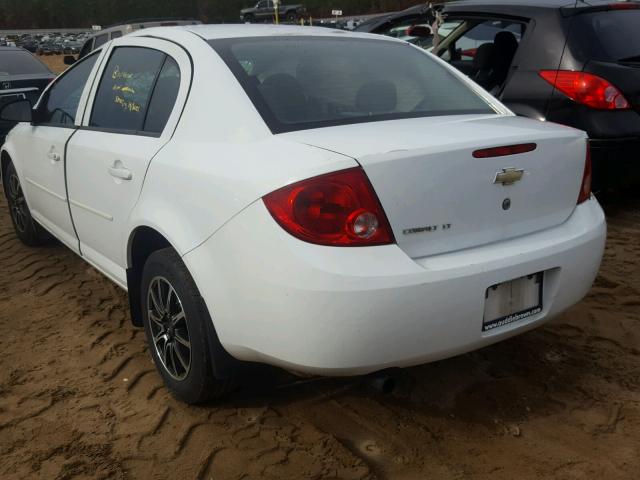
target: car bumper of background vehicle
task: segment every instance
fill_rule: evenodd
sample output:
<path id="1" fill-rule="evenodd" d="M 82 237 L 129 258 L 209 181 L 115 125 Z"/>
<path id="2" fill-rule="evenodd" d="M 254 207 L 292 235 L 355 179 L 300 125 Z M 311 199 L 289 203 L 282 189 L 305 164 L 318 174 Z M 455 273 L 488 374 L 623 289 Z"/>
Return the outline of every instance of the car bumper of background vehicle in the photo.
<path id="1" fill-rule="evenodd" d="M 207 304 L 223 347 L 236 359 L 268 363 L 303 372 L 327 375 L 347 375 L 362 374 L 392 367 L 404 367 L 446 358 L 485 346 L 538 326 L 579 301 L 588 291 L 598 271 L 606 238 L 606 226 L 603 212 L 594 198 L 579 206 L 565 223 L 551 229 L 498 243 L 420 259 L 411 259 L 396 245 L 354 248 L 324 247 L 305 243 L 286 234 L 272 219 L 261 201 L 254 203 L 184 258 Z M 492 285 L 545 270 L 543 311 L 525 320 L 482 333 L 485 290 Z"/>
<path id="2" fill-rule="evenodd" d="M 628 186 L 632 184 L 640 184 L 640 159 L 637 154 L 640 150 L 640 137 L 634 137 L 630 138 L 610 139 L 590 139 L 592 155 L 594 186 L 594 192 L 606 187 L 621 187 Z"/>

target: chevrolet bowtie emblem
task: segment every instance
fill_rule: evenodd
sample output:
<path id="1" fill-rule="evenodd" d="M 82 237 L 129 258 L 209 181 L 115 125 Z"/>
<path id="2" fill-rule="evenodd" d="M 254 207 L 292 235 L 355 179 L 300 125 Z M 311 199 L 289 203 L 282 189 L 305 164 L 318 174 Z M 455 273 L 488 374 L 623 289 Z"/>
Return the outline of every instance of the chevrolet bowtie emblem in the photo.
<path id="1" fill-rule="evenodd" d="M 513 184 L 521 180 L 524 174 L 524 169 L 508 168 L 504 168 L 501 172 L 497 172 L 494 180 L 494 184 L 501 184 L 505 186 Z"/>

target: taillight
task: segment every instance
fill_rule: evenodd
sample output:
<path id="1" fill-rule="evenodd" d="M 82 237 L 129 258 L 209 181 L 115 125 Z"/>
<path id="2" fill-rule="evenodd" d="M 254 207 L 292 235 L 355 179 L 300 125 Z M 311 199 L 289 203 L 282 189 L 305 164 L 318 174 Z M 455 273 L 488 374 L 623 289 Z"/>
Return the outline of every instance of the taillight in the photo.
<path id="1" fill-rule="evenodd" d="M 577 102 L 595 109 L 608 110 L 616 110 L 629 109 L 631 106 L 620 90 L 606 80 L 591 73 L 568 71 L 544 70 L 540 72 L 540 76 L 568 97 Z"/>
<path id="2" fill-rule="evenodd" d="M 584 201 L 589 200 L 591 196 L 592 174 L 592 170 L 591 151 L 589 141 L 587 140 L 585 165 L 583 177 L 577 204 L 583 203 Z"/>
<path id="3" fill-rule="evenodd" d="M 383 209 L 364 171 L 357 167 L 308 179 L 282 188 L 264 196 L 263 201 L 274 219 L 290 234 L 304 241 L 321 245 L 338 246 L 366 246 L 390 244 L 394 242 L 393 234 Z"/>
<path id="4" fill-rule="evenodd" d="M 636 3 L 624 3 L 621 2 L 617 3 L 612 3 L 608 5 L 608 8 L 612 10 L 631 10 L 640 9 L 640 5 Z"/>

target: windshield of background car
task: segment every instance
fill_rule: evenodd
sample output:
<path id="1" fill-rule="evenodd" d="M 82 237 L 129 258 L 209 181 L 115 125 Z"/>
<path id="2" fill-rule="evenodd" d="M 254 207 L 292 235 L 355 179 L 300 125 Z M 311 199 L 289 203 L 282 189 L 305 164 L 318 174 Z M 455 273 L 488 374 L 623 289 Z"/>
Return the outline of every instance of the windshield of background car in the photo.
<path id="1" fill-rule="evenodd" d="M 30 52 L 19 50 L 9 50 L 7 51 L 0 51 L 0 73 L 12 75 L 31 74 L 49 74 L 51 73 L 45 65 L 35 58 Z"/>
<path id="2" fill-rule="evenodd" d="M 396 119 L 446 115 L 496 113 L 485 101 L 445 67 L 420 50 L 408 44 L 394 41 L 319 37 L 255 37 L 249 38 L 214 40 L 209 42 L 230 68 L 273 133 L 337 125 Z"/>
<path id="3" fill-rule="evenodd" d="M 578 23 L 577 28 L 572 28 L 570 48 L 578 50 L 583 58 L 604 61 L 640 63 L 640 10 L 613 10 L 615 11 L 596 12 L 577 15 L 574 20 Z"/>

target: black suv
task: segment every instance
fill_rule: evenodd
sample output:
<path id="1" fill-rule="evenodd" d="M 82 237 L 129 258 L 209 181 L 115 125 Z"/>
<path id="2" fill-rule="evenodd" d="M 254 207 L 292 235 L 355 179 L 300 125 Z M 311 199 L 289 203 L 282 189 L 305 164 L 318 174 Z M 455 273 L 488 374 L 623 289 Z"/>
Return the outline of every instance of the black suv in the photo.
<path id="1" fill-rule="evenodd" d="M 517 114 L 572 126 L 586 131 L 591 139 L 595 182 L 600 187 L 640 178 L 640 159 L 638 153 L 640 146 L 640 1 L 565 0 L 462 0 L 447 3 L 441 8 L 445 21 L 434 44 L 433 52 L 465 73 L 497 97 Z M 375 33 L 390 34 L 411 26 L 429 24 L 431 17 L 418 6 L 358 27 Z"/>

